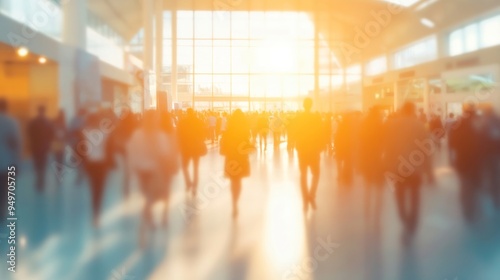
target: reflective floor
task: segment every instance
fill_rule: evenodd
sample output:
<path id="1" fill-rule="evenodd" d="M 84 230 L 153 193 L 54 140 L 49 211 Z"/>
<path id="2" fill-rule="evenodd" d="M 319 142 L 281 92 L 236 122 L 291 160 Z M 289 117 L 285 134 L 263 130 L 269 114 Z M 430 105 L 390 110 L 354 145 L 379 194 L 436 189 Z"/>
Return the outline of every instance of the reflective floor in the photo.
<path id="1" fill-rule="evenodd" d="M 296 158 L 289 155 L 283 144 L 280 149 L 257 152 L 251 156 L 252 175 L 243 182 L 239 220 L 234 222 L 231 217 L 231 199 L 228 183 L 222 176 L 223 163 L 216 147 L 212 147 L 200 166 L 200 192 L 196 201 L 187 198 L 182 177 L 178 175 L 173 186 L 167 227 L 158 226 L 148 238 L 149 243 L 145 249 L 140 249 L 138 231 L 143 200 L 133 181 L 133 192 L 125 199 L 122 190 L 123 172 L 120 168 L 111 175 L 107 186 L 100 229 L 92 229 L 89 189 L 86 184 L 74 185 L 76 172 L 72 171 L 64 175 L 62 187 L 56 187 L 54 175 L 48 177 L 51 187 L 42 197 L 35 193 L 29 162 L 18 178 L 18 237 L 22 248 L 18 250 L 18 265 L 16 274 L 1 275 L 0 279 L 86 279 L 138 280 L 145 279 L 375 279 L 500 280 L 500 213 L 496 213 L 487 200 L 483 203 L 485 216 L 472 229 L 462 220 L 458 198 L 458 181 L 452 169 L 446 165 L 445 154 L 437 155 L 437 185 L 423 187 L 420 225 L 412 243 L 405 242 L 402 227 L 396 212 L 394 193 L 389 187 L 384 190 L 382 214 L 378 223 L 374 218 L 367 219 L 364 208 L 364 189 L 359 177 L 353 186 L 342 186 L 337 183 L 335 160 L 326 156 L 322 157 L 322 171 L 317 201 L 319 209 L 304 216 L 300 196 L 298 168 Z M 5 230 L 2 226 L 2 252 L 5 252 Z M 157 205 L 158 218 L 164 209 L 164 205 Z M 6 256 L 2 254 L 0 263 L 5 264 Z"/>

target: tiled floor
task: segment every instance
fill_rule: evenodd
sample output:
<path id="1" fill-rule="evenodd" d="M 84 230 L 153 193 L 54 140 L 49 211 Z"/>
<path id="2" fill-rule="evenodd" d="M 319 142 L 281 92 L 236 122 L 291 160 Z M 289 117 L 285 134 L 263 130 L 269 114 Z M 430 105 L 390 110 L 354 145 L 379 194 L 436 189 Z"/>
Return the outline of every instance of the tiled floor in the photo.
<path id="1" fill-rule="evenodd" d="M 201 162 L 200 173 L 200 194 L 196 205 L 186 199 L 182 177 L 177 175 L 172 191 L 169 226 L 165 228 L 160 227 L 150 236 L 148 248 L 141 250 L 138 244 L 138 227 L 143 200 L 136 187 L 128 198 L 124 198 L 122 190 L 122 171 L 118 170 L 111 175 L 106 191 L 101 227 L 97 231 L 91 227 L 89 191 L 86 183 L 74 186 L 74 171 L 65 174 L 62 187 L 55 187 L 55 176 L 48 176 L 52 187 L 43 195 L 36 195 L 32 186 L 33 180 L 28 164 L 18 180 L 18 237 L 21 247 L 18 251 L 18 265 L 16 274 L 7 273 L 3 267 L 0 271 L 0 279 L 44 280 L 65 279 L 99 280 L 190 279 L 329 279 L 352 280 L 359 279 L 500 280 L 500 215 L 493 210 L 486 199 L 484 203 L 485 216 L 474 229 L 468 228 L 462 220 L 458 200 L 458 182 L 452 169 L 441 163 L 436 165 L 437 187 L 427 186 L 423 189 L 420 226 L 412 246 L 402 245 L 402 229 L 396 212 L 394 195 L 389 187 L 384 190 L 383 210 L 379 228 L 365 218 L 364 207 L 364 189 L 359 179 L 351 188 L 337 184 L 335 160 L 326 157 L 322 158 L 322 172 L 318 196 L 318 210 L 305 216 L 302 212 L 296 159 L 290 157 L 283 147 L 276 152 L 272 148 L 252 155 L 252 176 L 244 180 L 239 221 L 233 222 L 231 218 L 229 183 L 222 177 L 223 162 L 215 146 Z M 5 239 L 2 239 L 1 265 L 5 267 Z M 444 155 L 439 155 L 437 162 L 443 162 Z M 158 215 L 163 209 L 163 205 L 158 205 Z"/>

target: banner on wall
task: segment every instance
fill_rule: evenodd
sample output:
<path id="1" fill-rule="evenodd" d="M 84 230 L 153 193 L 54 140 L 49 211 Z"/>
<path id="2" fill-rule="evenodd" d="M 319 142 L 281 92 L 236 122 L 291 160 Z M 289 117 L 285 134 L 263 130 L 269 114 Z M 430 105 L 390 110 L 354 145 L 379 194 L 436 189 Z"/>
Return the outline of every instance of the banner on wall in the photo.
<path id="1" fill-rule="evenodd" d="M 102 100 L 102 88 L 99 62 L 99 58 L 81 49 L 77 49 L 75 57 L 75 89 L 77 108 L 99 105 Z"/>

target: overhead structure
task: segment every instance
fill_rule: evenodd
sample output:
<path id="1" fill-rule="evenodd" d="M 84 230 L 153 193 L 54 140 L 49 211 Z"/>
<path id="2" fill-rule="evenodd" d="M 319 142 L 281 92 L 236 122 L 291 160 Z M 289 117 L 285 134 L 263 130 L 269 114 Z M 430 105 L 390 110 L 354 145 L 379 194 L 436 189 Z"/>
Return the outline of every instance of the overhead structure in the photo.
<path id="1" fill-rule="evenodd" d="M 488 11 L 497 6 L 497 2 L 489 0 L 464 1 L 448 0 L 332 0 L 326 1 L 312 0 L 187 0 L 179 1 L 163 0 L 163 9 L 170 11 L 174 10 L 215 11 L 219 10 L 236 11 L 296 11 L 309 13 L 314 20 L 317 29 L 332 49 L 344 64 L 351 64 L 401 46 L 432 33 L 436 29 L 444 29 L 459 23 L 465 19 Z M 131 40 L 144 25 L 143 12 L 144 0 L 87 0 L 89 9 L 94 14 L 104 20 L 127 40 Z M 425 23 L 431 22 L 435 25 L 431 28 L 426 24 L 422 23 L 423 18 Z"/>

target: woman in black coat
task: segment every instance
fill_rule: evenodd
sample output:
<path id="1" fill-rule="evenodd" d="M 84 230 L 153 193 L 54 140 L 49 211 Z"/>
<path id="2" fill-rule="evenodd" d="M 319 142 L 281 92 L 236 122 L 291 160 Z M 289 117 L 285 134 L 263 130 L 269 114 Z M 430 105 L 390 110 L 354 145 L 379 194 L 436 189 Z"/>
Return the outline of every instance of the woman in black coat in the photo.
<path id="1" fill-rule="evenodd" d="M 253 150 L 250 140 L 251 133 L 249 124 L 245 116 L 240 109 L 236 110 L 228 121 L 227 129 L 222 137 L 220 147 L 221 155 L 225 156 L 225 164 L 224 166 L 225 176 L 230 179 L 233 204 L 233 218 L 237 218 L 238 214 L 238 201 L 240 196 L 242 179 L 250 175 L 250 170 L 249 155 Z"/>

